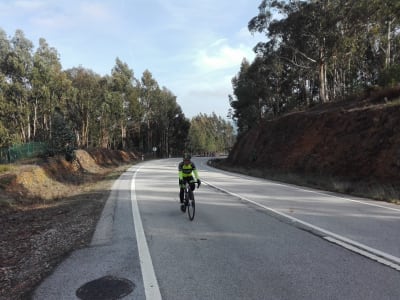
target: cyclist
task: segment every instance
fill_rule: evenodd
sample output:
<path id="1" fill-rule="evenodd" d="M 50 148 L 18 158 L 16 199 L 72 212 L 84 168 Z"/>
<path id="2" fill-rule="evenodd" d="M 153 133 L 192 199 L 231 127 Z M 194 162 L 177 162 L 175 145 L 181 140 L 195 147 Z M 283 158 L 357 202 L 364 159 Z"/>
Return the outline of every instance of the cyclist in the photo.
<path id="1" fill-rule="evenodd" d="M 201 183 L 195 164 L 191 161 L 191 157 L 190 155 L 185 153 L 183 156 L 183 161 L 179 163 L 178 170 L 179 179 L 180 193 L 180 202 L 183 203 L 184 192 L 185 182 L 189 182 L 191 190 L 194 191 L 195 187 L 195 181 L 193 175 L 193 173 L 195 177 L 197 182 L 197 187 L 199 187 Z M 186 209 L 185 204 L 181 204 L 181 209 L 184 213 Z"/>

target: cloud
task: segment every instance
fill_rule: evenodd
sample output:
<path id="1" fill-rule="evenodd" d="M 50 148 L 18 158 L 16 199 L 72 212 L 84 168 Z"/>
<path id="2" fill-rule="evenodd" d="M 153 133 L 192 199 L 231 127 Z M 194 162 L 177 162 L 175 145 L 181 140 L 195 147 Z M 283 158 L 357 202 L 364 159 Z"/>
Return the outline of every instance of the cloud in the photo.
<path id="1" fill-rule="evenodd" d="M 97 3 L 93 3 L 83 2 L 80 6 L 80 11 L 83 17 L 88 18 L 93 21 L 93 20 L 100 21 L 107 21 L 112 19 L 112 15 L 110 13 L 110 8 L 105 5 Z"/>
<path id="2" fill-rule="evenodd" d="M 26 1 L 20 0 L 22 1 L 15 1 L 14 5 L 18 8 L 24 10 L 36 10 L 41 8 L 46 5 L 46 2 L 44 1 Z"/>
<path id="3" fill-rule="evenodd" d="M 236 47 L 232 47 L 228 45 L 226 40 L 220 39 L 213 43 L 207 48 L 199 50 L 196 54 L 194 65 L 199 69 L 205 71 L 215 71 L 223 69 L 238 68 L 242 61 L 244 57 L 249 58 L 254 56 L 250 47 L 240 44 Z"/>
<path id="4" fill-rule="evenodd" d="M 221 110 L 224 115 L 228 104 L 227 96 L 231 91 L 231 79 L 238 73 L 243 57 L 251 61 L 255 56 L 252 50 L 259 40 L 250 34 L 246 27 L 249 20 L 257 14 L 257 4 L 247 0 L 204 0 L 198 1 L 168 0 L 56 0 L 0 0 L 0 17 L 7 33 L 11 34 L 18 28 L 22 29 L 30 39 L 36 40 L 40 37 L 45 37 L 49 44 L 59 51 L 62 64 L 64 68 L 82 65 L 102 75 L 109 73 L 117 56 L 135 71 L 135 76 L 139 78 L 145 69 L 150 70 L 161 86 L 165 86 L 178 96 L 178 101 L 188 110 L 204 109 L 206 111 Z M 193 102 L 194 108 L 188 107 Z"/>
<path id="5" fill-rule="evenodd" d="M 105 3 L 85 1 L 80 1 L 76 3 L 72 2 L 46 1 L 47 0 L 35 1 L 17 0 L 19 1 L 12 1 L 6 4 L 0 4 L 0 8 L 4 14 L 8 12 L 18 18 L 24 19 L 34 27 L 36 31 L 43 32 L 53 32 L 57 30 L 66 30 L 75 29 L 84 30 L 87 26 L 92 28 L 100 25 L 100 29 L 113 24 L 114 19 L 112 7 L 110 7 Z"/>

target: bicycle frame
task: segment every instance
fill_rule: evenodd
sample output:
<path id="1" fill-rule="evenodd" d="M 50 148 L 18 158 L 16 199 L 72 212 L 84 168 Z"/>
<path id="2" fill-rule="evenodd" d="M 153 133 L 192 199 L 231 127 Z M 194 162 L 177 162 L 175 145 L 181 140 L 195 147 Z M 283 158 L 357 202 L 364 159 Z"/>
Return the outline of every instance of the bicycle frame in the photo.
<path id="1" fill-rule="evenodd" d="M 190 183 L 186 181 L 185 183 L 184 192 L 184 204 L 188 213 L 188 216 L 191 222 L 194 218 L 195 210 L 195 205 L 194 194 L 190 187 Z"/>

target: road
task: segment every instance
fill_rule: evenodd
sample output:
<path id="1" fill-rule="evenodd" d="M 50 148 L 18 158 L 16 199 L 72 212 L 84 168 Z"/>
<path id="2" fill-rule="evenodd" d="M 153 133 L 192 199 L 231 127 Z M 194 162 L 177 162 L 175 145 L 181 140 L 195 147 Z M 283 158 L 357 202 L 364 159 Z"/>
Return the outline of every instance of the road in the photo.
<path id="1" fill-rule="evenodd" d="M 87 294 L 99 292 L 102 288 L 120 295 L 127 289 L 125 299 L 357 299 L 400 299 L 400 207 L 395 205 L 329 193 L 216 170 L 207 166 L 205 158 L 194 158 L 203 182 L 202 186 L 195 191 L 196 203 L 196 216 L 192 222 L 179 210 L 177 168 L 179 159 L 169 159 L 149 161 L 133 166 L 116 181 L 95 233 L 91 246 L 74 252 L 35 290 L 34 299 L 78 299 L 77 292 L 86 283 L 96 282 L 108 275 L 118 283 L 129 282 L 130 286 L 100 284 L 86 288 Z"/>

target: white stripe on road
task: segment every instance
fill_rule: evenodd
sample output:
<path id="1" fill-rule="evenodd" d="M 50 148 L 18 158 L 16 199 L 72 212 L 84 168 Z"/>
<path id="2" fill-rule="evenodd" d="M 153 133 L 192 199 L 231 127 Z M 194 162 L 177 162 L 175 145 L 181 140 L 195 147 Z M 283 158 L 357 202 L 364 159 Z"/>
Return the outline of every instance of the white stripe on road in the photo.
<path id="1" fill-rule="evenodd" d="M 394 256 L 376 249 L 372 248 L 340 235 L 334 233 L 291 216 L 272 208 L 266 206 L 235 193 L 231 192 L 227 190 L 208 183 L 208 185 L 218 190 L 236 197 L 244 201 L 246 201 L 264 209 L 274 213 L 274 214 L 282 216 L 292 221 L 293 224 L 300 224 L 305 227 L 313 230 L 317 232 L 325 239 L 336 244 L 365 256 L 378 262 L 391 267 L 399 271 L 400 269 L 400 258 Z"/>
<path id="2" fill-rule="evenodd" d="M 138 168 L 135 173 L 132 180 L 131 185 L 131 191 L 132 211 L 138 249 L 139 256 L 146 299 L 153 300 L 162 300 L 157 280 L 148 247 L 142 223 L 138 205 L 136 196 L 135 183 L 136 176 L 138 172 L 141 168 Z"/>
<path id="3" fill-rule="evenodd" d="M 372 254 L 372 253 L 356 247 L 352 245 L 348 244 L 344 242 L 331 237 L 325 237 L 323 238 L 342 247 L 362 255 L 378 262 L 382 264 L 390 267 L 398 271 L 400 271 L 400 265 L 394 263 L 385 259 L 381 256 L 379 256 Z"/>

